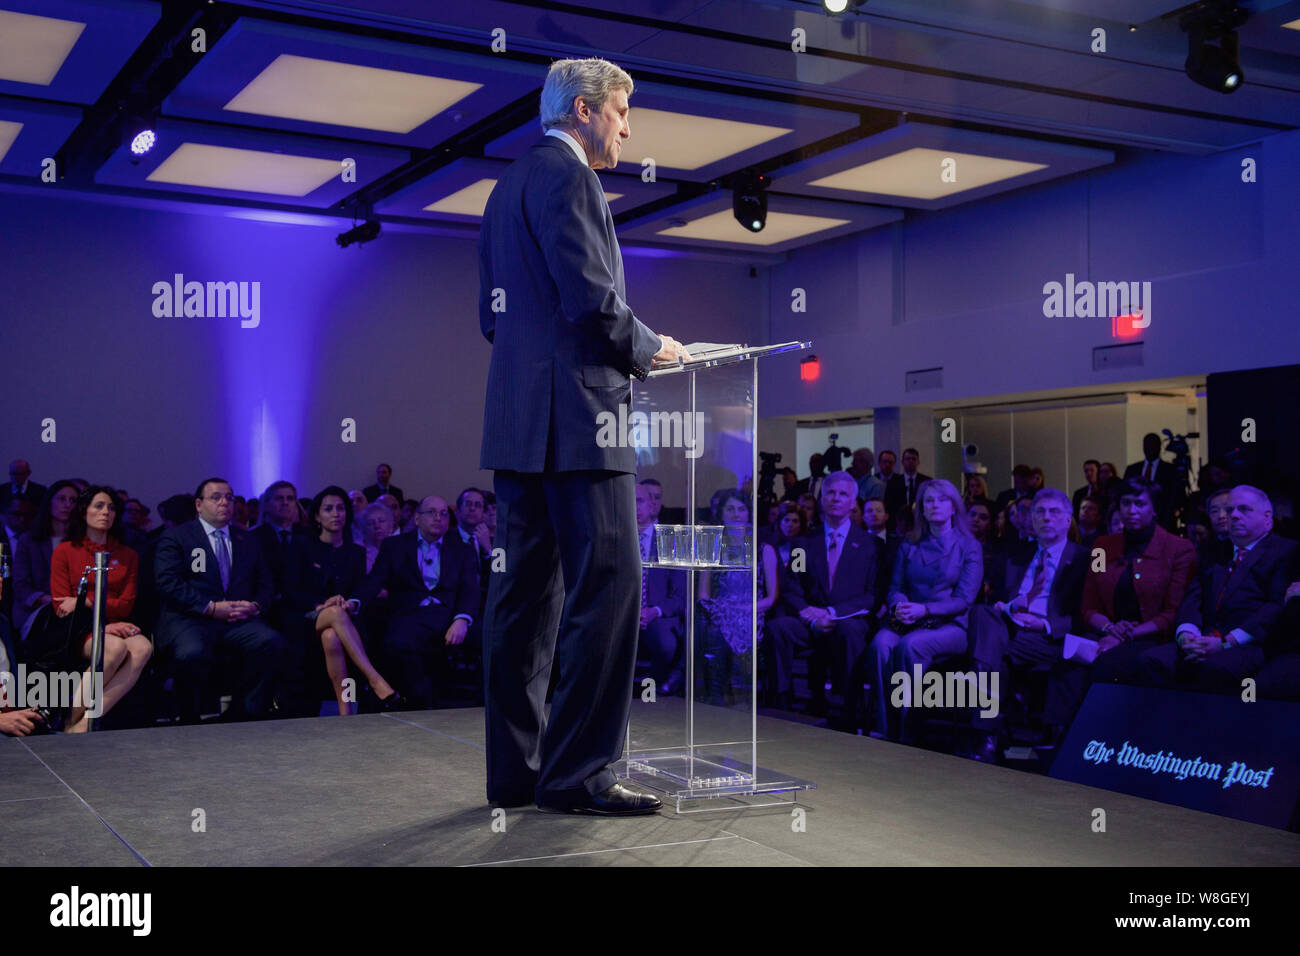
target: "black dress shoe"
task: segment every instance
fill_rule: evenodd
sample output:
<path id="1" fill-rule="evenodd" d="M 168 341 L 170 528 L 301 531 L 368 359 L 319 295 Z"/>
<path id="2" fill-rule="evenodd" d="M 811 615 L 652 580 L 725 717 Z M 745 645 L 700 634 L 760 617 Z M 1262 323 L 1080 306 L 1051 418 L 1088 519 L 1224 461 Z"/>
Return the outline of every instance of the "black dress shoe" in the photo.
<path id="1" fill-rule="evenodd" d="M 377 698 L 377 704 L 381 712 L 393 712 L 402 710 L 405 706 L 405 702 L 400 693 L 394 690 L 392 694 L 384 698 Z"/>
<path id="2" fill-rule="evenodd" d="M 597 794 L 540 802 L 536 805 L 541 812 L 612 816 L 624 816 L 652 814 L 662 808 L 662 802 L 652 795 L 640 793 L 616 783 L 608 789 Z"/>

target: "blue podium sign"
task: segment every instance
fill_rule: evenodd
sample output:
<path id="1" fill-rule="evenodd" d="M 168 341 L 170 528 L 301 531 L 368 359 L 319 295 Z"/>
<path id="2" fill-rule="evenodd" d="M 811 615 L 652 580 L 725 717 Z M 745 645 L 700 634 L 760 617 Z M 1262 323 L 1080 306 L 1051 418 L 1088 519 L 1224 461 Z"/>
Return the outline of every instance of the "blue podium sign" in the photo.
<path id="1" fill-rule="evenodd" d="M 1244 703 L 1239 697 L 1110 684 L 1093 684 L 1050 770 L 1053 777 L 1280 828 L 1289 826 L 1300 799 L 1300 704 L 1265 700 Z"/>

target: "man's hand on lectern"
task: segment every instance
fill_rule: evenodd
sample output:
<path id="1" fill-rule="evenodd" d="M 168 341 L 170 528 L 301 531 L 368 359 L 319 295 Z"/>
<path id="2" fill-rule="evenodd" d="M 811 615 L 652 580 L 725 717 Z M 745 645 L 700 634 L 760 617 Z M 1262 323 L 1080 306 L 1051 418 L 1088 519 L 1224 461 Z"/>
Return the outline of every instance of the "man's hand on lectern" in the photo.
<path id="1" fill-rule="evenodd" d="M 680 360 L 686 362 L 692 361 L 689 353 L 677 340 L 665 334 L 660 334 L 661 342 L 661 349 L 653 358 L 654 363 L 676 363 Z"/>

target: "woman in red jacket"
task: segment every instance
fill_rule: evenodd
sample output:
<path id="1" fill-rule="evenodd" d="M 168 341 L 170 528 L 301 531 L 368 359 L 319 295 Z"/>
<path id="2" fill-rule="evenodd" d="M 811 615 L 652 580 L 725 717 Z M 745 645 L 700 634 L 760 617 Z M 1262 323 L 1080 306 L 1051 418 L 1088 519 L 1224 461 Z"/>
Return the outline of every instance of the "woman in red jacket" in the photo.
<path id="1" fill-rule="evenodd" d="M 94 553 L 104 551 L 109 554 L 104 605 L 105 621 L 102 704 L 99 716 L 109 711 L 136 683 L 152 652 L 151 641 L 128 619 L 136 598 L 138 578 L 138 558 L 136 552 L 122 543 L 122 526 L 113 489 L 101 486 L 92 486 L 81 494 L 69 522 L 66 540 L 54 549 L 51 570 L 51 593 L 56 615 L 65 619 L 77 610 L 76 588 L 86 567 L 94 564 Z M 86 699 L 84 695 L 67 717 L 66 732 L 74 733 L 87 731 Z M 77 666 L 90 660 L 92 638 L 88 631 L 76 637 L 70 650 Z M 83 603 L 88 608 L 93 605 L 93 574 Z M 89 691 L 90 673 L 88 669 L 82 679 L 82 687 Z"/>
<path id="2" fill-rule="evenodd" d="M 1104 570 L 1095 559 L 1085 580 L 1080 619 L 1098 640 L 1098 654 L 1089 671 L 1086 667 L 1073 668 L 1066 678 L 1074 690 L 1073 709 L 1081 703 L 1089 680 L 1096 682 L 1132 682 L 1139 676 L 1137 660 L 1143 652 L 1173 638 L 1176 613 L 1198 565 L 1192 543 L 1169 533 L 1157 524 L 1160 487 L 1137 476 L 1123 481 L 1116 487 L 1122 532 L 1099 537 L 1092 546 L 1105 552 Z"/>

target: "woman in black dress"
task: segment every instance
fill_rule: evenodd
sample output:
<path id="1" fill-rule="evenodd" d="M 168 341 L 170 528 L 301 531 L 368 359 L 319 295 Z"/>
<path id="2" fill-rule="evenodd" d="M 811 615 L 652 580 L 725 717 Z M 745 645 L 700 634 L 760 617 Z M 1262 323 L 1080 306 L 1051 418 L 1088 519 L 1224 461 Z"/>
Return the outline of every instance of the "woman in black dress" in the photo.
<path id="1" fill-rule="evenodd" d="M 345 688 L 349 659 L 363 675 L 383 710 L 392 710 L 401 698 L 371 663 L 354 620 L 359 610 L 359 601 L 346 596 L 354 593 L 366 574 L 365 549 L 351 540 L 352 506 L 346 491 L 338 486 L 328 486 L 311 503 L 310 516 L 317 533 L 295 545 L 287 563 L 284 594 L 290 613 L 310 620 L 322 643 L 326 666 L 339 706 L 340 716 L 357 713 L 356 696 Z"/>

